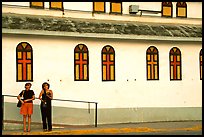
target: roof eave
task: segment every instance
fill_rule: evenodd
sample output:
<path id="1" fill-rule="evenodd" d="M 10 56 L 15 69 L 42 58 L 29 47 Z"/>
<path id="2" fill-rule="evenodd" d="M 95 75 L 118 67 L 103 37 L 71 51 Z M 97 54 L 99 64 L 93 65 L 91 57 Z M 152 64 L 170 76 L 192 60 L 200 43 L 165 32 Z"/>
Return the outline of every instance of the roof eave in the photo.
<path id="1" fill-rule="evenodd" d="M 52 31 L 31 30 L 16 29 L 12 29 L 2 28 L 2 34 L 9 34 L 32 35 L 36 35 L 40 36 L 42 35 L 47 36 L 51 36 L 68 37 L 73 37 L 90 38 L 94 38 L 111 39 L 115 39 L 132 40 L 143 40 L 150 41 L 148 40 L 161 41 L 177 41 L 194 42 L 202 42 L 202 37 L 176 37 L 160 36 L 142 35 L 128 35 L 112 34 L 94 33 L 86 33 L 70 32 Z"/>

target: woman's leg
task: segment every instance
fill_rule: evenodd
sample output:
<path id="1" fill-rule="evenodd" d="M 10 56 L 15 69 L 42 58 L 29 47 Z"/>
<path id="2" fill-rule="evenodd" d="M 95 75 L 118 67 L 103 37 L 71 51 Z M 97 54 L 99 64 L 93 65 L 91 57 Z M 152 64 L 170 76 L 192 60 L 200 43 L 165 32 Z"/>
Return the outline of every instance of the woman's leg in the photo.
<path id="1" fill-rule="evenodd" d="M 22 105 L 20 109 L 20 114 L 23 115 L 23 129 L 25 133 L 26 131 L 26 124 L 27 110 L 26 103 L 22 104 Z"/>
<path id="2" fill-rule="evenodd" d="M 48 107 L 47 111 L 47 115 L 48 125 L 48 130 L 51 131 L 52 129 L 52 120 L 51 111 L 51 107 L 52 106 Z"/>
<path id="3" fill-rule="evenodd" d="M 28 115 L 28 132 L 30 132 L 31 126 L 31 115 Z"/>
<path id="4" fill-rule="evenodd" d="M 27 103 L 28 107 L 28 132 L 30 132 L 31 126 L 31 116 L 33 113 L 33 103 Z"/>
<path id="5" fill-rule="evenodd" d="M 43 124 L 43 129 L 47 129 L 46 116 L 46 109 L 41 106 L 41 113 Z"/>
<path id="6" fill-rule="evenodd" d="M 26 131 L 26 119 L 27 115 L 23 115 L 23 127 L 25 133 Z"/>

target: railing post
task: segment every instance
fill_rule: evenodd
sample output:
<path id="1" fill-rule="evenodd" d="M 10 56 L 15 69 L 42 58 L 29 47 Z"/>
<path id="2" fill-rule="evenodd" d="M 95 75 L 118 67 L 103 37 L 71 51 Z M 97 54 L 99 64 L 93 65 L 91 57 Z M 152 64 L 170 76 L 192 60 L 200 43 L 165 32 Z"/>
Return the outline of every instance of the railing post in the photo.
<path id="1" fill-rule="evenodd" d="M 90 102 L 88 102 L 88 112 L 90 115 Z"/>
<path id="2" fill-rule="evenodd" d="M 2 95 L 2 131 L 4 129 L 4 125 L 3 120 L 4 122 L 4 115 L 3 117 L 4 113 L 4 95 Z"/>
<path id="3" fill-rule="evenodd" d="M 95 105 L 95 127 L 97 127 L 97 103 L 95 103 L 96 107 Z"/>

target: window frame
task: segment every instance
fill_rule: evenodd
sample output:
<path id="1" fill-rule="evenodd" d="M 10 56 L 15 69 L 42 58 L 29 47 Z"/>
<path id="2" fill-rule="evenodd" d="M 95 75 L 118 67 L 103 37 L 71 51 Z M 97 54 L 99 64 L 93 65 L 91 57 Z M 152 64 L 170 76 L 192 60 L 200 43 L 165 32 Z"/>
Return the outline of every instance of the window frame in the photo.
<path id="1" fill-rule="evenodd" d="M 115 81 L 115 51 L 113 47 L 109 45 L 107 45 L 103 47 L 101 51 L 101 63 L 102 77 L 102 82 Z M 113 74 L 114 76 L 112 80 L 111 78 L 111 74 L 112 76 L 111 69 L 108 69 L 109 70 L 108 74 L 109 72 L 109 76 L 108 76 L 107 75 L 107 66 L 106 69 L 106 78 L 105 80 L 103 76 L 104 75 L 103 68 L 105 60 L 104 62 L 103 57 L 104 53 L 105 55 L 107 60 L 107 54 L 109 57 L 109 62 L 110 60 L 110 55 L 113 55 L 113 62 L 112 60 L 113 64 L 112 64 L 114 68 L 113 69 Z M 104 51 L 104 49 L 105 51 L 108 46 L 109 48 L 109 50 L 105 52 Z M 110 50 L 111 48 L 112 52 L 110 52 Z M 110 68 L 110 66 L 108 67 Z M 109 79 L 107 79 L 108 78 L 109 77 Z"/>
<path id="2" fill-rule="evenodd" d="M 174 47 L 170 49 L 169 54 L 169 67 L 170 77 L 170 81 L 178 80 L 182 80 L 182 57 L 180 49 L 176 47 Z M 179 62 L 180 64 L 178 66 L 180 66 L 180 71 L 179 73 L 178 69 L 176 64 L 176 68 L 175 68 L 173 63 L 173 65 L 170 64 L 175 61 L 174 60 L 174 59 L 176 58 L 176 62 Z M 180 61 L 177 60 L 178 55 L 180 57 Z M 171 61 L 171 54 L 173 57 L 173 61 Z M 172 65 L 173 67 L 173 71 L 172 73 L 171 67 Z M 176 73 L 174 76 L 174 71 L 176 69 Z M 180 74 L 180 78 L 178 78 L 178 75 Z M 176 49 L 176 51 L 172 51 L 175 49 Z M 170 76 L 173 75 L 173 78 Z M 176 74 L 176 78 L 174 78 L 175 76 Z M 175 53 L 178 52 L 180 53 Z M 174 53 L 171 53 L 172 52 Z"/>
<path id="3" fill-rule="evenodd" d="M 96 11 L 95 8 L 95 4 L 94 3 L 98 3 L 97 2 L 93 2 L 93 10 L 94 13 L 105 13 L 106 11 L 106 2 L 102 2 L 104 3 L 104 11 Z"/>
<path id="4" fill-rule="evenodd" d="M 34 6 L 33 7 L 32 2 L 30 2 L 30 8 L 33 8 L 44 9 L 44 4 L 44 2 L 40 2 L 43 4 L 43 6 Z"/>
<path id="5" fill-rule="evenodd" d="M 16 50 L 16 81 L 19 82 L 28 82 L 28 81 L 32 82 L 33 80 L 33 50 L 31 45 L 27 42 L 21 42 L 17 45 Z M 18 65 L 22 63 L 19 63 L 20 58 L 19 60 L 18 56 L 18 52 L 21 52 L 22 57 L 24 52 L 25 55 L 26 53 L 26 61 L 28 56 L 27 53 L 28 52 L 30 52 L 30 56 L 31 60 L 30 58 L 30 63 L 28 63 L 29 64 L 31 65 L 31 73 L 30 71 L 31 75 L 31 80 L 28 80 L 28 76 L 27 76 L 29 72 L 28 73 L 27 67 L 27 63 L 26 64 L 26 68 L 25 70 L 22 64 L 22 79 L 23 80 L 19 80 L 19 72 L 20 70 L 18 69 Z M 24 49 L 28 46 L 27 45 L 31 47 L 30 48 L 29 50 Z M 26 44 L 26 47 L 23 47 L 22 44 L 24 43 Z M 24 75 L 23 74 L 26 74 L 26 79 L 24 79 Z M 19 49 L 20 46 L 22 46 L 22 49 Z"/>
<path id="6" fill-rule="evenodd" d="M 162 8 L 161 13 L 162 17 L 171 17 L 172 19 L 173 15 L 173 5 L 171 1 L 169 5 L 165 5 L 163 4 L 167 2 L 162 2 Z M 163 10 L 163 8 L 166 7 L 171 7 L 171 16 L 163 15 L 164 8 Z"/>
<path id="7" fill-rule="evenodd" d="M 74 81 L 89 81 L 89 52 L 88 47 L 84 44 L 78 44 L 74 49 Z M 83 66 L 81 71 L 80 69 L 80 65 L 76 63 L 77 59 L 76 61 L 76 55 L 75 57 L 76 53 L 79 53 L 79 57 L 81 53 L 82 55 L 82 60 L 84 60 L 84 53 L 88 54 L 87 55 L 86 63 L 87 67 L 87 74 L 86 72 L 87 76 L 87 79 L 85 79 L 84 72 L 84 68 Z M 77 74 L 76 65 L 79 65 L 79 72 L 78 76 L 79 74 L 79 79 L 77 79 Z M 80 47 L 78 46 L 83 45 L 82 49 L 80 49 Z M 81 79 L 80 76 L 81 72 L 83 76 L 82 77 Z M 79 51 L 76 51 L 77 48 L 79 48 Z M 84 48 L 88 51 L 84 51 L 83 49 Z M 79 60 L 80 62 L 80 59 Z"/>
<path id="8" fill-rule="evenodd" d="M 179 2 L 177 2 L 176 5 L 176 17 L 183 18 L 187 18 L 187 3 L 185 1 L 182 5 L 178 5 L 181 3 Z M 185 8 L 185 16 L 180 16 L 178 15 L 178 11 L 179 7 L 184 8 Z"/>
<path id="9" fill-rule="evenodd" d="M 123 10 L 122 2 L 110 2 L 110 14 L 115 14 L 118 15 L 116 14 L 121 15 Z M 113 3 L 120 3 L 121 8 L 121 12 L 112 12 L 112 8 L 113 4 L 112 6 Z"/>
<path id="10" fill-rule="evenodd" d="M 158 49 L 155 46 L 150 46 L 150 47 L 148 47 L 148 49 L 146 50 L 146 70 L 147 70 L 147 80 L 159 80 L 159 52 Z M 148 71 L 148 66 L 149 66 L 148 62 L 153 62 L 154 61 L 154 62 L 156 62 L 156 66 L 157 66 L 156 71 L 155 68 L 152 65 L 150 65 L 150 72 Z M 151 48 L 153 48 L 153 50 L 156 50 L 156 52 L 153 51 L 150 51 L 150 52 L 148 50 L 151 50 Z M 148 55 L 150 55 L 150 59 L 151 61 L 148 61 Z M 155 58 L 155 55 L 156 55 L 156 61 L 154 61 Z M 150 78 L 148 78 L 148 75 L 150 75 Z M 152 56 L 153 56 L 153 61 L 152 61 Z M 151 70 L 154 70 L 152 73 Z M 156 76 L 157 75 L 157 78 L 155 78 Z M 148 52 L 149 52 L 149 53 Z M 157 74 L 156 74 L 157 73 Z"/>
<path id="11" fill-rule="evenodd" d="M 62 1 L 61 4 L 61 8 L 51 7 L 51 3 L 53 2 L 49 2 L 49 9 L 54 10 L 59 10 L 63 11 L 64 10 L 63 3 Z"/>

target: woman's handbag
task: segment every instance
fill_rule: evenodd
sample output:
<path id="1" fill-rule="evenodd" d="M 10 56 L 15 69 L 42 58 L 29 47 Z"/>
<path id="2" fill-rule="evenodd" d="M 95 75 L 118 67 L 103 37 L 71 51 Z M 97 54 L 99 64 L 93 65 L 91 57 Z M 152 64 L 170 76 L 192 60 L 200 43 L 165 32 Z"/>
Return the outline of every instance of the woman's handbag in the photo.
<path id="1" fill-rule="evenodd" d="M 22 105 L 21 100 L 19 100 L 17 104 L 17 108 L 18 106 L 20 108 Z"/>
<path id="2" fill-rule="evenodd" d="M 43 101 L 42 102 L 42 107 L 45 108 L 47 107 L 47 102 Z"/>
<path id="3" fill-rule="evenodd" d="M 22 103 L 20 99 L 17 104 L 17 108 L 18 106 L 20 108 L 22 105 Z M 23 91 L 22 96 L 23 96 L 25 91 Z"/>

